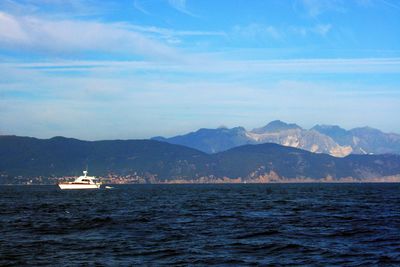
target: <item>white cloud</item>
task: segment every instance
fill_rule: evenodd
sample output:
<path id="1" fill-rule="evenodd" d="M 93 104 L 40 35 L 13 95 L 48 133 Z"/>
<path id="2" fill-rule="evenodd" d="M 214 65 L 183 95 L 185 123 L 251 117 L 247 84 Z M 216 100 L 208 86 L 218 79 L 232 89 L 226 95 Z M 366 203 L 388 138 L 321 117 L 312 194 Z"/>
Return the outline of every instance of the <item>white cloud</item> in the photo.
<path id="1" fill-rule="evenodd" d="M 127 25 L 128 28 L 136 31 L 161 35 L 166 36 L 225 36 L 226 34 L 222 31 L 195 31 L 175 30 L 152 26 L 145 26 L 135 25 L 129 24 L 131 25 Z"/>
<path id="2" fill-rule="evenodd" d="M 115 7 L 115 4 L 110 1 L 82 0 L 71 0 L 67 1 L 63 0 L 4 0 L 0 2 L 0 9 L 13 14 L 24 15 L 44 15 L 55 18 L 68 17 L 88 17 L 101 14 Z"/>
<path id="3" fill-rule="evenodd" d="M 345 7 L 342 0 L 298 0 L 298 2 L 303 10 L 308 16 L 313 17 L 317 17 L 322 14 L 326 12 L 331 11 L 343 13 L 347 11 Z"/>
<path id="4" fill-rule="evenodd" d="M 134 0 L 134 7 L 141 12 L 147 15 L 150 15 L 150 12 L 149 12 L 143 7 L 142 2 L 138 0 Z"/>
<path id="5" fill-rule="evenodd" d="M 186 0 L 168 0 L 169 5 L 180 12 L 188 15 L 194 17 L 198 17 L 197 15 L 193 13 L 188 10 L 186 4 Z"/>
<path id="6" fill-rule="evenodd" d="M 350 73 L 400 73 L 400 58 L 359 58 L 337 59 L 298 59 L 276 60 L 228 60 L 220 58 L 206 57 L 198 57 L 192 56 L 196 59 L 189 61 L 166 62 L 140 61 L 62 61 L 42 62 L 20 63 L 0 63 L 0 68 L 19 69 L 42 71 L 47 72 L 80 71 L 103 71 L 111 73 L 117 73 L 121 71 L 138 71 L 172 73 L 224 74 L 249 74 L 272 73 Z"/>
<path id="7" fill-rule="evenodd" d="M 332 26 L 329 24 L 320 24 L 316 26 L 312 29 L 315 33 L 316 33 L 322 36 L 324 36 L 331 30 Z"/>
<path id="8" fill-rule="evenodd" d="M 0 11 L 0 47 L 16 51 L 27 51 L 47 54 L 52 53 L 58 56 L 63 53 L 74 53 L 97 52 L 130 55 L 136 55 L 160 59 L 177 59 L 181 60 L 184 56 L 183 52 L 179 52 L 173 47 L 182 42 L 181 38 L 188 36 L 207 36 L 222 37 L 226 35 L 223 31 L 209 31 L 177 30 L 159 27 L 138 25 L 120 22 L 109 23 L 91 20 L 67 19 L 54 19 L 44 18 L 37 16 L 21 16 L 9 14 Z"/>
<path id="9" fill-rule="evenodd" d="M 232 36 L 237 36 L 241 38 L 245 38 L 247 40 L 259 41 L 266 40 L 277 40 L 275 41 L 284 40 L 289 38 L 293 35 L 299 35 L 303 37 L 306 37 L 311 34 L 315 34 L 321 36 L 326 36 L 330 32 L 332 28 L 332 24 L 318 24 L 314 26 L 309 27 L 301 26 L 288 26 L 279 28 L 271 25 L 265 25 L 256 23 L 252 23 L 245 26 L 237 25 L 233 27 L 232 32 Z"/>
<path id="10" fill-rule="evenodd" d="M 14 50 L 29 49 L 33 51 L 59 53 L 84 52 L 91 51 L 107 53 L 122 53 L 130 55 L 137 55 L 155 58 L 173 58 L 178 57 L 178 53 L 172 48 L 158 41 L 126 27 L 126 24 L 120 23 L 107 23 L 95 21 L 73 20 L 52 20 L 29 16 L 14 16 L 0 11 L 0 46 L 6 47 Z"/>
<path id="11" fill-rule="evenodd" d="M 265 25 L 254 23 L 244 26 L 237 25 L 233 27 L 233 34 L 244 38 L 251 39 L 266 38 L 279 39 L 281 38 L 281 34 L 276 27 L 269 25 Z"/>
<path id="12" fill-rule="evenodd" d="M 200 17 L 190 11 L 189 10 L 186 5 L 186 0 L 166 0 L 169 6 L 182 13 L 193 17 Z M 134 2 L 133 3 L 135 8 L 141 12 L 147 15 L 151 15 L 151 13 L 146 8 L 144 4 L 144 1 L 140 0 L 134 0 Z"/>
<path id="13" fill-rule="evenodd" d="M 332 28 L 332 25 L 330 24 L 318 24 L 312 27 L 296 26 L 292 26 L 290 29 L 290 31 L 294 33 L 302 36 L 305 37 L 310 34 L 316 34 L 321 36 L 325 36 L 329 33 Z"/>
<path id="14" fill-rule="evenodd" d="M 397 4 L 386 0 L 381 0 L 385 5 L 389 7 L 398 11 L 400 11 L 400 5 Z"/>
<path id="15" fill-rule="evenodd" d="M 12 44 L 17 43 L 24 43 L 29 42 L 29 37 L 28 35 L 21 26 L 19 22 L 12 16 L 2 12 L 0 12 L 0 43 Z"/>

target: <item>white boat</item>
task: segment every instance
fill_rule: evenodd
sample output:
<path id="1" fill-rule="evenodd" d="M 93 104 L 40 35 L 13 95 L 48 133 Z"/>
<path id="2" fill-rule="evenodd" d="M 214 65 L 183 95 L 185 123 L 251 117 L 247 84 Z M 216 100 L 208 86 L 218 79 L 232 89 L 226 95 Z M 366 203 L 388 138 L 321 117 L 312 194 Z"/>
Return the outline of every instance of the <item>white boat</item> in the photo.
<path id="1" fill-rule="evenodd" d="M 100 189 L 101 183 L 102 182 L 97 182 L 95 177 L 91 176 L 87 176 L 88 171 L 83 171 L 84 175 L 77 178 L 72 182 L 62 182 L 57 185 L 62 189 Z"/>

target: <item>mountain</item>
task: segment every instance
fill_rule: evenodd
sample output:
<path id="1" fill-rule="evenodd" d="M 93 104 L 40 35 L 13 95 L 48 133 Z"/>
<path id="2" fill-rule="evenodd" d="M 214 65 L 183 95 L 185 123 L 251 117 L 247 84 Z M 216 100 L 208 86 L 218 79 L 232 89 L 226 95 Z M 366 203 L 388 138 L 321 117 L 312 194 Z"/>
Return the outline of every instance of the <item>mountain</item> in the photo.
<path id="1" fill-rule="evenodd" d="M 206 153 L 214 153 L 221 152 L 239 146 L 247 144 L 278 143 L 276 144 L 304 149 L 312 152 L 325 153 L 341 157 L 350 154 L 352 150 L 350 146 L 342 146 L 338 144 L 330 137 L 317 131 L 304 129 L 296 124 L 290 124 L 277 120 L 269 123 L 266 126 L 248 131 L 242 127 L 238 127 L 230 129 L 225 128 L 213 129 L 201 129 L 195 132 L 170 138 L 156 137 L 151 139 L 170 143 L 182 145 L 197 149 Z"/>
<path id="2" fill-rule="evenodd" d="M 283 122 L 279 120 L 276 120 L 269 123 L 265 126 L 260 128 L 256 128 L 251 131 L 252 133 L 259 134 L 284 131 L 289 130 L 303 129 L 301 127 L 296 124 L 290 124 Z"/>
<path id="3" fill-rule="evenodd" d="M 189 133 L 190 134 L 176 136 L 171 138 L 157 137 L 152 138 L 152 140 L 162 141 L 167 142 L 173 144 L 177 144 L 193 148 L 202 151 L 206 153 L 214 153 L 227 150 L 234 147 L 241 146 L 241 145 L 255 143 L 250 139 L 248 138 L 246 130 L 242 127 L 236 127 L 231 129 L 226 128 L 208 129 L 199 129 L 198 131 Z"/>
<path id="4" fill-rule="evenodd" d="M 282 146 L 275 144 L 268 143 L 257 145 L 246 145 L 213 155 L 218 159 L 218 175 L 225 175 L 229 177 L 247 177 L 265 175 L 272 172 L 278 174 L 279 177 L 319 179 L 329 177 L 336 179 L 349 177 L 361 179 L 393 175 L 400 172 L 400 155 L 352 155 L 342 158 L 335 157 L 324 154 L 319 154 L 295 148 Z M 241 164 L 236 163 L 241 162 Z"/>
<path id="5" fill-rule="evenodd" d="M 248 137 L 252 139 L 256 143 L 274 143 L 286 146 L 300 148 L 313 152 L 330 154 L 334 156 L 342 157 L 347 155 L 351 152 L 351 148 L 338 145 L 332 138 L 316 131 L 303 129 L 295 124 L 286 124 L 280 121 L 274 121 L 264 127 L 257 129 L 247 133 Z"/>
<path id="6" fill-rule="evenodd" d="M 300 181 L 309 179 L 327 181 L 343 180 L 348 181 L 360 180 L 360 181 L 387 176 L 400 175 L 400 155 L 353 155 L 342 158 L 333 157 L 329 155 L 313 153 L 299 149 L 270 143 L 255 145 L 245 145 L 222 152 L 213 154 L 207 154 L 187 147 L 151 140 L 128 140 L 84 141 L 70 138 L 58 137 L 47 139 L 41 139 L 13 136 L 0 136 L 0 183 L 20 181 L 27 181 L 33 177 L 60 176 L 78 175 L 87 165 L 91 174 L 105 177 L 109 175 L 124 176 L 134 175 L 139 176 L 146 182 L 152 183 L 157 182 L 186 181 L 197 182 L 242 181 L 257 182 L 280 181 Z"/>
<path id="7" fill-rule="evenodd" d="M 310 130 L 314 130 L 322 134 L 326 135 L 330 137 L 341 146 L 352 146 L 353 142 L 353 136 L 350 131 L 348 131 L 336 125 L 316 125 Z"/>
<path id="8" fill-rule="evenodd" d="M 330 137 L 339 144 L 343 146 L 348 146 L 352 147 L 353 153 L 356 154 L 382 154 L 389 153 L 400 154 L 400 135 L 391 133 L 384 133 L 380 130 L 369 127 L 365 127 L 355 128 L 348 131 L 337 126 L 323 125 L 315 125 L 312 129 Z"/>
<path id="9" fill-rule="evenodd" d="M 362 128 L 357 128 L 350 130 L 354 137 L 354 146 L 359 150 L 363 152 L 376 154 L 391 153 L 400 153 L 400 135 L 391 133 L 388 134 L 376 129 L 368 127 L 364 127 Z"/>
<path id="10" fill-rule="evenodd" d="M 304 129 L 296 124 L 275 120 L 262 127 L 248 131 L 242 127 L 238 127 L 230 129 L 225 128 L 213 129 L 201 129 L 195 132 L 170 138 L 158 137 L 152 138 L 155 140 L 182 145 L 200 150 L 206 153 L 218 153 L 239 146 L 249 144 L 253 144 L 274 143 L 286 146 L 298 148 L 317 153 L 324 153 L 338 157 L 342 157 L 352 154 L 383 154 L 387 153 L 400 154 L 400 135 L 391 133 L 384 133 L 379 130 L 368 127 L 356 128 L 351 130 L 347 130 L 335 125 L 317 125 L 310 129 Z"/>

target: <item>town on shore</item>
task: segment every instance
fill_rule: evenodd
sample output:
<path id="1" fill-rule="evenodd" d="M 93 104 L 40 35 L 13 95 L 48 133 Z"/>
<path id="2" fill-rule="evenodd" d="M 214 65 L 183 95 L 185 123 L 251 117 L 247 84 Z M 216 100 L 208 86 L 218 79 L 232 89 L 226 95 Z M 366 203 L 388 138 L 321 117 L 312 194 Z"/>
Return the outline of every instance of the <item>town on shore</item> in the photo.
<path id="1" fill-rule="evenodd" d="M 400 183 L 400 175 L 387 176 L 381 177 L 375 177 L 363 179 L 348 177 L 336 179 L 329 176 L 320 179 L 306 178 L 291 178 L 279 177 L 276 173 L 272 172 L 268 174 L 244 179 L 240 177 L 236 178 L 223 177 L 219 178 L 212 175 L 207 177 L 202 177 L 195 179 L 182 179 L 161 180 L 157 178 L 157 175 L 148 175 L 144 176 L 133 174 L 121 176 L 121 175 L 110 174 L 104 177 L 97 177 L 104 184 L 256 184 L 279 183 Z M 0 177 L 3 182 L 2 185 L 52 185 L 67 181 L 73 181 L 76 177 L 72 176 L 54 177 L 56 176 L 48 177 L 43 176 L 27 177 L 19 176 L 10 178 L 3 174 Z"/>

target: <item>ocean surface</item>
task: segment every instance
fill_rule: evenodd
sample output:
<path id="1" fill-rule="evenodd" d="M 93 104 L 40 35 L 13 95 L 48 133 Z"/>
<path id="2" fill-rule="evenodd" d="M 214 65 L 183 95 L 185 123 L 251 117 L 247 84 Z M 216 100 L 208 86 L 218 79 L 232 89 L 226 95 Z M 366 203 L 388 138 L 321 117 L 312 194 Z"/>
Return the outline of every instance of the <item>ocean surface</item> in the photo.
<path id="1" fill-rule="evenodd" d="M 216 185 L 116 185 L 111 190 L 77 191 L 61 191 L 55 186 L 0 186 L 0 265 L 82 266 L 185 265 L 262 265 L 281 266 L 285 265 L 324 266 L 328 265 L 353 266 L 400 266 L 400 184 L 222 184 Z"/>

